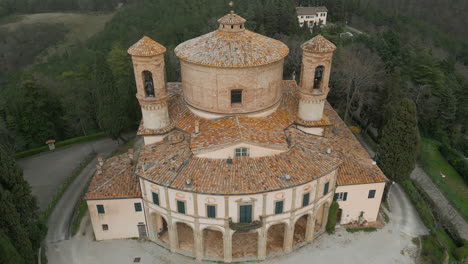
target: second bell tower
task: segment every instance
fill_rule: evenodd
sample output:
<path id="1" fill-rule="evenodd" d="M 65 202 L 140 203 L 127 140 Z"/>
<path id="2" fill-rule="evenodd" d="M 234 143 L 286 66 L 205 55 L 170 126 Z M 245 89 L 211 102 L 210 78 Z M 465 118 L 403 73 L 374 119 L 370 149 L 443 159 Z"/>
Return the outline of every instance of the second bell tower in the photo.
<path id="1" fill-rule="evenodd" d="M 150 38 L 145 36 L 129 48 L 128 52 L 132 57 L 133 66 L 134 70 L 137 89 L 137 98 L 141 107 L 144 129 L 157 130 L 166 128 L 171 123 L 168 111 L 168 102 L 169 97 L 166 87 L 166 82 L 164 56 L 166 48 Z"/>
<path id="2" fill-rule="evenodd" d="M 299 119 L 303 121 L 317 121 L 322 120 L 325 101 L 329 91 L 329 82 L 331 67 L 333 52 L 336 48 L 336 46 L 321 35 L 318 35 L 301 45 L 303 52 L 300 81 L 300 94 L 298 114 Z"/>

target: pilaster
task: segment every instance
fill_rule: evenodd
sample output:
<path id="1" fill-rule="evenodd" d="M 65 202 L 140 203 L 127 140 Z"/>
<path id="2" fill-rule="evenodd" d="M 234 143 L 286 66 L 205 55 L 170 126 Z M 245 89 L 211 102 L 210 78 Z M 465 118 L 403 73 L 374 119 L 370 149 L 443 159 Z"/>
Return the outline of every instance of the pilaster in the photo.
<path id="1" fill-rule="evenodd" d="M 232 233 L 229 227 L 229 220 L 227 219 L 225 219 L 224 230 L 225 228 L 224 238 L 223 236 L 224 242 L 224 247 L 223 245 L 224 253 L 224 262 L 230 263 L 231 261 L 232 263 Z"/>

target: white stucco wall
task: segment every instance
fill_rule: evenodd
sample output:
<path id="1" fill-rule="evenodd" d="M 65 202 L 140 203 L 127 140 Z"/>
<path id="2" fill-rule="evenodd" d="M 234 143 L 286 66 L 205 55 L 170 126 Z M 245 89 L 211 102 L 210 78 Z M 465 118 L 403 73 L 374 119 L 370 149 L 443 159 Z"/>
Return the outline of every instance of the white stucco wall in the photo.
<path id="1" fill-rule="evenodd" d="M 297 15 L 299 24 L 301 27 L 305 25 L 303 24 L 310 24 L 311 27 L 313 22 L 314 23 L 317 25 L 319 25 L 319 21 L 322 20 L 322 25 L 326 25 L 327 19 L 327 12 L 318 12 L 317 14 L 301 15 Z"/>
<path id="2" fill-rule="evenodd" d="M 322 119 L 325 100 L 321 101 L 317 100 L 316 102 L 306 102 L 302 99 L 299 104 L 298 112 L 298 116 L 303 120 L 310 121 L 318 121 Z"/>
<path id="3" fill-rule="evenodd" d="M 305 132 L 306 133 L 319 136 L 323 136 L 324 128 L 322 127 L 306 127 L 299 125 L 297 125 L 297 128 L 300 130 Z"/>
<path id="4" fill-rule="evenodd" d="M 163 106 L 158 108 L 146 109 L 142 108 L 142 116 L 144 123 L 145 128 L 150 129 L 160 129 L 165 127 L 169 125 L 170 121 L 167 104 L 163 104 Z"/>
<path id="5" fill-rule="evenodd" d="M 95 200 L 87 200 L 88 208 L 91 218 L 93 229 L 95 234 L 96 240 L 117 239 L 139 237 L 138 226 L 141 223 L 146 225 L 144 210 L 137 212 L 135 210 L 134 203 L 142 203 L 141 198 L 117 199 Z M 96 205 L 99 204 L 104 205 L 105 214 L 98 214 Z M 108 224 L 108 230 L 104 231 L 102 227 L 103 224 Z"/>
<path id="6" fill-rule="evenodd" d="M 284 152 L 288 150 L 283 150 L 279 149 L 267 148 L 245 143 L 240 143 L 235 145 L 234 145 L 217 150 L 213 151 L 196 154 L 197 157 L 207 158 L 214 159 L 226 159 L 230 157 L 235 159 L 235 149 L 237 148 L 244 147 L 249 149 L 249 157 L 259 157 L 275 155 Z"/>
<path id="7" fill-rule="evenodd" d="M 384 181 L 381 183 L 363 184 L 357 185 L 350 185 L 338 186 L 335 193 L 344 192 L 348 192 L 346 201 L 338 201 L 341 209 L 343 210 L 341 220 L 341 224 L 346 224 L 354 221 L 358 221 L 360 213 L 364 211 L 364 219 L 370 222 L 376 221 L 377 218 L 385 185 Z M 368 199 L 369 190 L 376 190 L 375 198 Z"/>
<path id="8" fill-rule="evenodd" d="M 144 141 L 145 145 L 149 145 L 154 143 L 162 141 L 165 137 L 167 135 L 154 135 L 152 136 L 144 136 Z"/>

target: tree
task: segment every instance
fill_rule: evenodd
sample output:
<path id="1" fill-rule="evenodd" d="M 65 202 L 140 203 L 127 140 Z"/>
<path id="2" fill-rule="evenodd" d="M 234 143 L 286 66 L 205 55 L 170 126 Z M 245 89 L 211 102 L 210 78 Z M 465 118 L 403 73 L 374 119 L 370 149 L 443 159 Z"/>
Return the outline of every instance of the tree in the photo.
<path id="1" fill-rule="evenodd" d="M 8 128 L 18 137 L 22 139 L 27 147 L 31 147 L 42 146 L 46 140 L 50 138 L 61 139 L 63 130 L 62 115 L 63 112 L 61 104 L 57 97 L 53 94 L 45 87 L 36 83 L 35 81 L 30 80 L 25 82 L 19 87 L 22 100 L 18 100 L 17 104 L 8 105 L 6 109 L 6 119 Z"/>
<path id="2" fill-rule="evenodd" d="M 118 140 L 120 139 L 125 140 L 121 135 L 128 122 L 127 114 L 124 108 L 120 102 L 119 92 L 114 81 L 111 70 L 106 62 L 106 58 L 102 53 L 98 53 L 96 57 L 95 66 L 95 74 L 94 79 L 96 84 L 97 116 L 98 122 L 102 130 L 106 132 L 106 134 L 114 140 Z"/>
<path id="3" fill-rule="evenodd" d="M 383 129 L 378 152 L 378 164 L 386 176 L 395 181 L 400 182 L 408 179 L 415 166 L 420 140 L 417 122 L 416 108 L 414 102 L 409 99 L 405 98 L 395 105 L 391 112 L 387 122 Z"/>

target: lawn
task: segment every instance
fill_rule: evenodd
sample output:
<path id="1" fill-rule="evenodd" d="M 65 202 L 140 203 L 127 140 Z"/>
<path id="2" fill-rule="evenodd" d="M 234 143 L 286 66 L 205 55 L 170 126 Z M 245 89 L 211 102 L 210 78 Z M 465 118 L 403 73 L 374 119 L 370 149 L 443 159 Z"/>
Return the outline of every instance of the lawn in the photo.
<path id="1" fill-rule="evenodd" d="M 468 219 L 468 188 L 462 178 L 457 172 L 445 159 L 438 150 L 440 144 L 438 141 L 426 138 L 422 138 L 422 146 L 420 159 L 424 170 L 430 176 L 447 198 L 467 221 Z M 445 175 L 445 179 L 441 175 L 441 173 Z"/>

